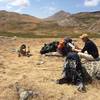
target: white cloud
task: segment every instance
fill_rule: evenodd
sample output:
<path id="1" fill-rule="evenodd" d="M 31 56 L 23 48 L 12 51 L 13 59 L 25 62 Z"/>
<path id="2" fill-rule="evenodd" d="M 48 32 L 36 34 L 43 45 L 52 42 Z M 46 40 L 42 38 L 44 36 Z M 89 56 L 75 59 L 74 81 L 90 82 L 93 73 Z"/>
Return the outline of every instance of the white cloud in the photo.
<path id="1" fill-rule="evenodd" d="M 54 1 L 53 1 L 47 6 L 41 7 L 40 9 L 43 13 L 44 14 L 49 16 L 55 13 L 60 10 L 60 9 L 56 7 L 56 5 Z"/>
<path id="2" fill-rule="evenodd" d="M 4 10 L 13 11 L 19 12 L 24 8 L 30 5 L 30 4 L 29 0 L 0 0 L 0 3 L 4 3 L 5 5 L 5 6 Z"/>
<path id="3" fill-rule="evenodd" d="M 43 13 L 45 13 L 46 15 L 50 15 L 53 14 L 58 11 L 59 11 L 59 9 L 53 6 L 45 6 L 47 7 L 43 7 L 39 9 L 43 11 Z"/>
<path id="4" fill-rule="evenodd" d="M 97 6 L 100 2 L 100 0 L 85 0 L 84 5 L 88 7 L 92 7 Z"/>
<path id="5" fill-rule="evenodd" d="M 19 7 L 24 6 L 28 6 L 30 4 L 29 0 L 0 0 L 0 2 L 12 5 L 13 6 L 21 6 Z"/>
<path id="6" fill-rule="evenodd" d="M 29 4 L 29 0 L 6 0 L 8 4 L 13 5 L 11 6 L 15 6 L 24 7 L 29 6 L 30 2 Z"/>
<path id="7" fill-rule="evenodd" d="M 18 8 L 20 9 L 15 10 L 15 12 L 21 12 L 23 8 Z"/>
<path id="8" fill-rule="evenodd" d="M 52 7 L 47 7 L 47 11 L 51 14 L 55 13 L 58 9 L 54 7 L 50 6 Z"/>

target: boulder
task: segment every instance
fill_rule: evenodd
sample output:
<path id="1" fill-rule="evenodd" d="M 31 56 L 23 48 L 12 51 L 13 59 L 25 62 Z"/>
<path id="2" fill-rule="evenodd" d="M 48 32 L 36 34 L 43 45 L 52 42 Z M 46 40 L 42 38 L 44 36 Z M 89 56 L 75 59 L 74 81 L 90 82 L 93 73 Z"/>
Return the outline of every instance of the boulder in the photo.
<path id="1" fill-rule="evenodd" d="M 100 81 L 100 61 L 88 61 L 84 63 L 82 63 L 82 65 L 86 70 L 90 76 L 94 79 L 99 79 Z"/>
<path id="2" fill-rule="evenodd" d="M 16 83 L 16 89 L 19 96 L 19 100 L 28 100 L 29 97 L 33 95 L 33 91 L 25 89 L 18 85 L 20 84 Z"/>

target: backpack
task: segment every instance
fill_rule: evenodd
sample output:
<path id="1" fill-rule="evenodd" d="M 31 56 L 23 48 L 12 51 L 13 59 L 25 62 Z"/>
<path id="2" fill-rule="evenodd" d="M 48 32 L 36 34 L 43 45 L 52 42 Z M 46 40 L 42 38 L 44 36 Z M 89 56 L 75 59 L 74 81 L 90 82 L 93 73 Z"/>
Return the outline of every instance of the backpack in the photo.
<path id="1" fill-rule="evenodd" d="M 76 84 L 81 82 L 82 84 L 83 80 L 83 75 L 81 63 L 80 59 L 77 53 L 73 52 L 72 52 L 68 53 L 68 54 L 65 61 L 64 66 L 64 71 L 63 69 L 64 77 L 67 81 L 67 83 L 69 83 Z"/>
<path id="2" fill-rule="evenodd" d="M 43 54 L 51 52 L 56 52 L 57 50 L 57 45 L 60 43 L 58 41 L 54 41 L 48 44 L 44 44 L 44 45 L 40 51 L 40 54 Z"/>

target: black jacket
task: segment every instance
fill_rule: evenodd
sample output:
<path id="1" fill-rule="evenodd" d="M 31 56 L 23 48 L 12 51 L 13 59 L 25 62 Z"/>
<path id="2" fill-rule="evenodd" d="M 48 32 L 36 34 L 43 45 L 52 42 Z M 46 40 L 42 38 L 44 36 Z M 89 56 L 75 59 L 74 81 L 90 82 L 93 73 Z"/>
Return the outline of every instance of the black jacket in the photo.
<path id="1" fill-rule="evenodd" d="M 89 54 L 93 56 L 94 58 L 98 58 L 99 56 L 98 50 L 96 45 L 93 41 L 89 40 L 88 39 L 86 43 L 85 41 L 85 45 L 83 49 L 82 48 L 82 52 L 83 52 L 87 51 L 88 53 Z"/>

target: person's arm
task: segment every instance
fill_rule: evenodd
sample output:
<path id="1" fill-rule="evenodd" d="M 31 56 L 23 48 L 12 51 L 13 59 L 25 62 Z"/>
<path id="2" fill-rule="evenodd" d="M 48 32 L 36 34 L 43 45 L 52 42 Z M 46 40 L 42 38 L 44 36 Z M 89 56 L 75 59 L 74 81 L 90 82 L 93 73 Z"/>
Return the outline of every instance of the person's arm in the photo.
<path id="1" fill-rule="evenodd" d="M 72 48 L 72 51 L 79 52 L 81 52 L 81 49 L 76 48 L 76 46 L 70 43 L 67 44 Z"/>
<path id="2" fill-rule="evenodd" d="M 87 49 L 87 45 L 85 44 L 84 48 L 80 51 L 84 53 Z"/>
<path id="3" fill-rule="evenodd" d="M 87 51 L 87 45 L 85 45 L 83 49 L 76 49 L 75 47 L 74 51 L 79 52 L 85 53 L 83 52 Z"/>
<path id="4" fill-rule="evenodd" d="M 68 43 L 68 44 L 71 48 L 75 48 L 75 47 L 72 43 Z"/>
<path id="5" fill-rule="evenodd" d="M 78 49 L 72 48 L 72 51 L 79 52 L 83 51 L 80 49 Z"/>

